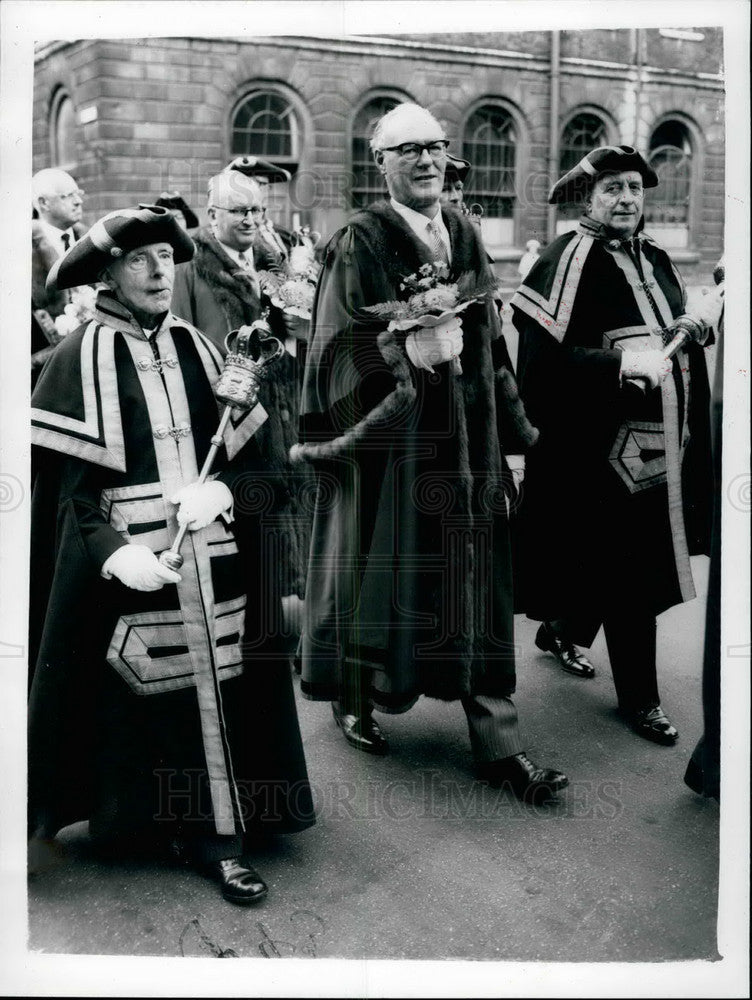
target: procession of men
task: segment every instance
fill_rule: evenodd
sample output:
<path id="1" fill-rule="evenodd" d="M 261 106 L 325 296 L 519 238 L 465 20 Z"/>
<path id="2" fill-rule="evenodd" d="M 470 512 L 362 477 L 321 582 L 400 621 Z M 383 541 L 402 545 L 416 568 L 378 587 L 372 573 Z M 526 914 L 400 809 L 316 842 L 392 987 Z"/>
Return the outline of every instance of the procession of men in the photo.
<path id="1" fill-rule="evenodd" d="M 264 290 L 263 274 L 283 270 L 300 235 L 280 229 L 268 207 L 268 185 L 288 180 L 283 169 L 259 158 L 238 157 L 207 181 L 207 227 L 186 229 L 177 191 L 110 212 L 82 231 L 83 191 L 61 170 L 36 175 L 34 323 L 53 323 L 71 289 L 88 286 L 97 291 L 93 312 L 76 330 L 47 343 L 32 393 L 34 465 L 28 835 L 49 843 L 66 824 L 88 819 L 91 837 L 110 858 L 137 850 L 195 864 L 235 904 L 257 903 L 268 888 L 254 864 L 255 833 L 319 835 L 292 686 L 307 700 L 332 702 L 331 727 L 352 763 L 390 755 L 389 726 L 374 717 L 408 712 L 421 697 L 461 706 L 468 729 L 467 780 L 502 789 L 529 808 L 567 794 L 570 770 L 557 753 L 533 758 L 524 699 L 514 700 L 519 657 L 514 612 L 541 623 L 534 642 L 581 685 L 602 668 L 582 652 L 603 626 L 620 714 L 637 737 L 671 748 L 681 737 L 658 693 L 656 618 L 696 594 L 689 556 L 709 552 L 713 491 L 705 350 L 719 338 L 723 288 L 690 298 L 670 257 L 643 230 L 643 205 L 659 179 L 639 151 L 623 144 L 594 149 L 550 191 L 551 203 L 582 202 L 581 222 L 534 258 L 510 304 L 521 343 L 516 374 L 505 343 L 493 266 L 483 242 L 482 219 L 462 204 L 462 184 L 473 164 L 451 156 L 444 126 L 427 108 L 403 102 L 375 123 L 370 144 L 385 194 L 321 240 L 314 257 L 320 270 L 309 324 Z M 408 301 L 422 279 L 423 296 L 447 307 L 402 323 L 386 313 L 388 305 Z M 164 795 L 187 787 L 191 791 L 167 810 Z M 577 487 L 560 489 L 574 467 Z M 524 486 L 514 474 L 525 455 Z"/>

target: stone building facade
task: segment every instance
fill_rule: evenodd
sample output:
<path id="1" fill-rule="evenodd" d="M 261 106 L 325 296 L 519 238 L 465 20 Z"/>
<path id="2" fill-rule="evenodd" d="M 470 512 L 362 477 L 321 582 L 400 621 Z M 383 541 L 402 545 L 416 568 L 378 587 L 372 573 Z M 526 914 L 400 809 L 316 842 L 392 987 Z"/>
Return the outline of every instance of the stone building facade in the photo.
<path id="1" fill-rule="evenodd" d="M 85 210 L 88 221 L 113 208 L 155 198 L 161 191 L 177 189 L 204 220 L 206 179 L 239 153 L 258 153 L 286 165 L 293 174 L 289 201 L 271 191 L 280 223 L 306 223 L 326 235 L 342 223 L 352 209 L 381 195 L 381 181 L 371 165 L 366 141 L 373 119 L 398 101 L 413 100 L 430 108 L 445 125 L 454 150 L 473 162 L 465 198 L 482 206 L 485 239 L 506 285 L 515 282 L 517 264 L 529 238 L 546 243 L 576 218 L 573 210 L 554 210 L 545 203 L 551 182 L 595 143 L 630 143 L 647 153 L 663 178 L 659 190 L 649 193 L 648 230 L 672 250 L 688 280 L 705 282 L 722 251 L 724 203 L 724 93 L 720 28 L 517 32 L 356 38 L 272 37 L 249 39 L 187 37 L 57 42 L 38 47 L 35 68 L 33 168 L 58 165 L 69 170 L 86 192 Z"/>

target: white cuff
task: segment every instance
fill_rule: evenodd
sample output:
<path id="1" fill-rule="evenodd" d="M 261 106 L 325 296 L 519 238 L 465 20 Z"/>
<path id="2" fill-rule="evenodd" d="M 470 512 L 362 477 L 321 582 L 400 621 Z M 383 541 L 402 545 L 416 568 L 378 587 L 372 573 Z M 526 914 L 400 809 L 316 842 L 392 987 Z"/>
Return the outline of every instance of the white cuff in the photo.
<path id="1" fill-rule="evenodd" d="M 426 370 L 431 373 L 435 373 L 433 367 L 424 360 L 419 349 L 414 333 L 409 333 L 406 339 L 405 346 L 408 357 L 414 367 Z"/>

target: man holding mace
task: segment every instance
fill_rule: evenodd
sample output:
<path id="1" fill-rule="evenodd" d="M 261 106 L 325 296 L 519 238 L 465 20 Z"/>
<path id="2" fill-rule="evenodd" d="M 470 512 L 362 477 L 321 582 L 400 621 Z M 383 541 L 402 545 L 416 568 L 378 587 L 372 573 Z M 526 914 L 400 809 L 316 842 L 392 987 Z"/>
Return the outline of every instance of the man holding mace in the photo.
<path id="1" fill-rule="evenodd" d="M 66 338 L 45 368 L 34 393 L 32 442 L 41 450 L 33 500 L 31 645 L 34 653 L 29 715 L 29 823 L 31 835 L 47 839 L 73 821 L 88 819 L 92 837 L 117 854 L 132 847 L 180 849 L 219 882 L 225 899 L 248 904 L 267 894 L 263 879 L 242 860 L 252 833 L 300 830 L 314 821 L 288 666 L 267 623 L 279 620 L 276 575 L 266 562 L 251 497 L 264 468 L 253 437 L 267 416 L 259 404 L 234 409 L 218 437 L 219 407 L 213 391 L 222 371 L 222 356 L 205 336 L 170 312 L 175 264 L 191 259 L 193 243 L 166 208 L 142 206 L 106 214 L 56 265 L 48 280 L 60 289 L 99 279 L 108 287 L 98 295 L 94 319 Z M 159 559 L 183 526 L 186 530 L 177 572 Z M 200 469 L 211 446 L 220 454 L 207 480 L 198 483 Z"/>

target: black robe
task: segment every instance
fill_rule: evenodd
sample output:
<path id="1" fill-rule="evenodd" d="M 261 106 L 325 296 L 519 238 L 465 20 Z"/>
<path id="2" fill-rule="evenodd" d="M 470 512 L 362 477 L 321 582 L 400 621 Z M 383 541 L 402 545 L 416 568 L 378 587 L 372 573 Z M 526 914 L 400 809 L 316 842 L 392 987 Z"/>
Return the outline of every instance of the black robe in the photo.
<path id="1" fill-rule="evenodd" d="M 305 343 L 295 340 L 295 357 L 287 349 L 268 371 L 268 376 L 260 385 L 259 396 L 268 418 L 259 429 L 256 439 L 270 476 L 283 480 L 288 502 L 275 508 L 273 517 L 267 517 L 266 529 L 270 555 L 279 567 L 281 594 L 302 597 L 305 589 L 306 560 L 310 541 L 310 497 L 312 490 L 310 476 L 303 467 L 292 468 L 288 460 L 289 449 L 297 442 L 297 426 L 300 392 L 300 376 L 305 356 Z M 227 335 L 241 326 L 252 323 L 266 312 L 272 333 L 284 343 L 289 340 L 282 314 L 263 294 L 259 297 L 249 276 L 227 254 L 209 228 L 203 228 L 193 234 L 196 252 L 192 260 L 177 267 L 172 307 L 174 312 L 198 328 L 221 349 Z M 276 257 L 270 244 L 258 238 L 252 249 L 256 270 L 271 269 L 282 261 L 281 251 Z"/>
<path id="2" fill-rule="evenodd" d="M 520 526 L 521 607 L 534 619 L 569 618 L 581 630 L 571 638 L 588 646 L 609 608 L 633 608 L 651 616 L 695 595 L 688 556 L 707 551 L 711 489 L 708 430 L 708 383 L 703 348 L 693 343 L 675 357 L 672 374 L 657 389 L 645 391 L 619 376 L 621 351 L 660 348 L 671 335 L 663 333 L 684 310 L 685 289 L 666 252 L 639 231 L 631 241 L 607 240 L 601 227 L 584 217 L 577 229 L 558 238 L 542 254 L 512 299 L 514 322 L 520 333 L 518 379 L 527 410 L 540 431 L 540 440 L 527 458 Z"/>
<path id="3" fill-rule="evenodd" d="M 220 417 L 212 388 L 222 368 L 221 355 L 198 331 L 169 314 L 149 341 L 124 308 L 108 294 L 100 293 L 94 320 L 66 338 L 45 369 L 32 398 L 32 440 L 40 452 L 32 505 L 32 577 L 30 645 L 33 652 L 29 715 L 29 831 L 49 835 L 73 821 L 88 819 L 94 835 L 151 834 L 180 825 L 187 836 L 303 829 L 314 820 L 287 659 L 278 647 L 279 593 L 266 559 L 258 517 L 247 513 L 247 498 L 265 471 L 253 437 L 266 416 L 262 407 L 232 415 L 215 468 L 235 497 L 235 521 L 220 519 L 184 538 L 182 582 L 148 594 L 102 578 L 100 570 L 107 557 L 125 542 L 145 544 L 157 552 L 169 547 L 177 529 L 172 495 L 181 485 L 195 481 Z"/>
<path id="4" fill-rule="evenodd" d="M 364 306 L 407 297 L 399 282 L 434 258 L 390 205 L 380 203 L 357 215 L 328 245 L 315 302 L 301 408 L 301 443 L 293 455 L 314 462 L 318 486 L 308 578 L 302 657 L 302 692 L 313 699 L 338 696 L 343 662 L 373 669 L 373 700 L 384 711 L 404 711 L 422 693 L 449 701 L 470 694 L 509 695 L 515 686 L 511 581 L 503 457 L 499 443 L 496 395 L 503 404 L 503 424 L 511 447 L 518 451 L 536 438 L 521 409 L 511 374 L 493 369 L 493 348 L 501 334 L 494 303 L 474 303 L 463 314 L 462 375 L 456 376 L 445 363 L 432 374 L 412 368 L 404 350 L 405 334 L 391 333 L 362 311 Z M 475 228 L 457 212 L 443 210 L 452 245 L 452 279 L 467 271 L 487 277 L 489 264 Z"/>

